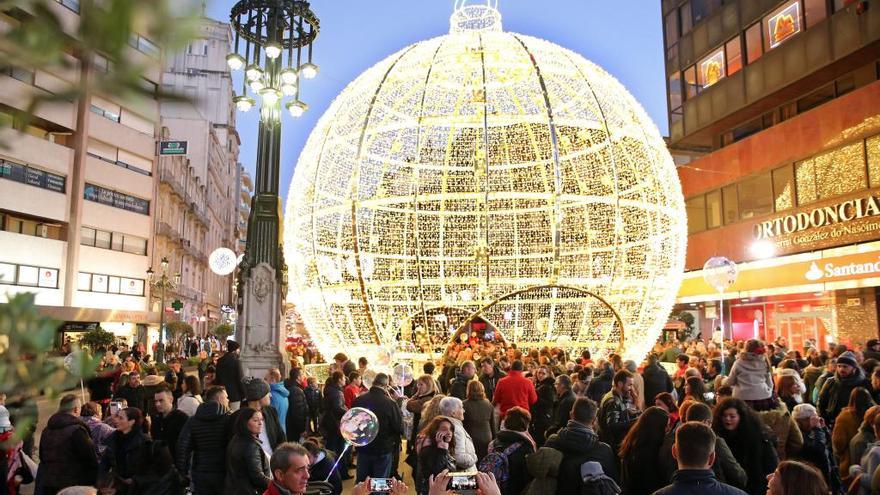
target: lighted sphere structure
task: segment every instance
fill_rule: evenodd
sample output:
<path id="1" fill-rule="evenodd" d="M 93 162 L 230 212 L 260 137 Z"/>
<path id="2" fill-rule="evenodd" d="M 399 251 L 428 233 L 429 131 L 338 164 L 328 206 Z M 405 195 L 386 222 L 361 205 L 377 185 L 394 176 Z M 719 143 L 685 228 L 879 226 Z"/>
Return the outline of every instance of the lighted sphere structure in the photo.
<path id="1" fill-rule="evenodd" d="M 526 347 L 548 345 L 590 349 L 599 356 L 623 348 L 625 358 L 641 358 L 655 341 L 668 316 L 682 277 L 686 236 L 686 215 L 675 167 L 658 130 L 635 99 L 608 73 L 575 53 L 543 40 L 501 31 L 500 14 L 489 6 L 466 6 L 453 13 L 451 34 L 414 44 L 376 64 L 345 88 L 318 122 L 299 159 L 289 193 L 285 222 L 285 254 L 289 266 L 290 300 L 298 306 L 309 333 L 325 355 L 377 345 L 392 349 L 397 340 L 429 341 L 436 351 L 448 342 L 457 326 L 477 315 L 506 340 Z M 609 305 L 619 314 L 626 334 L 622 332 Z"/>

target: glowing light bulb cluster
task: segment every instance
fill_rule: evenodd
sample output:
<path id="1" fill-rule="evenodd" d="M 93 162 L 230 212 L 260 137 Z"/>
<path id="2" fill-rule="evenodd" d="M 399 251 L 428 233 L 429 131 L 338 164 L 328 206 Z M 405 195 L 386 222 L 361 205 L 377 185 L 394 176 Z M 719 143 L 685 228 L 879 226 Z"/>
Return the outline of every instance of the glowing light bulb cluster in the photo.
<path id="1" fill-rule="evenodd" d="M 477 314 L 508 341 L 527 347 L 550 345 L 572 349 L 589 348 L 597 357 L 618 350 L 623 341 L 625 358 L 642 358 L 657 338 L 667 318 L 681 280 L 686 242 L 686 215 L 675 166 L 656 127 L 633 97 L 609 74 L 578 55 L 549 42 L 500 30 L 500 15 L 471 12 L 465 20 L 454 18 L 452 34 L 414 44 L 369 68 L 338 96 L 311 134 L 296 167 L 287 202 L 284 245 L 290 280 L 289 300 L 297 306 L 312 338 L 326 356 L 341 349 L 408 341 L 424 344 L 421 351 L 442 351 L 458 327 Z"/>

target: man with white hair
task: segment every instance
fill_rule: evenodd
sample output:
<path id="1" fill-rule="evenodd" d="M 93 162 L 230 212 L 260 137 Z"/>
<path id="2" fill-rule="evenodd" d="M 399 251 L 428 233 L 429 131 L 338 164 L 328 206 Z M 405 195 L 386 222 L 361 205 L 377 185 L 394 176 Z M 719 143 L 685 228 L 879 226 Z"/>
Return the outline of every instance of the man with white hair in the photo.
<path id="1" fill-rule="evenodd" d="M 449 417 L 454 427 L 454 450 L 450 452 L 456 463 L 456 468 L 462 471 L 475 471 L 475 466 L 478 459 L 472 439 L 465 429 L 463 424 L 464 414 L 463 404 L 461 400 L 455 397 L 446 397 L 440 401 L 439 406 L 440 414 Z"/>

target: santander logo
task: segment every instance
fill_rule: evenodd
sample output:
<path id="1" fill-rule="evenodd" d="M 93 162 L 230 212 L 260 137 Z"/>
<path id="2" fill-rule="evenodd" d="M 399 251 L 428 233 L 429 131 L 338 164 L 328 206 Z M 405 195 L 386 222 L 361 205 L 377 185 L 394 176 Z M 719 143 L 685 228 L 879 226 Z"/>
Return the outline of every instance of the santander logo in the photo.
<path id="1" fill-rule="evenodd" d="M 867 275 L 880 276 L 880 256 L 877 261 L 873 261 L 858 263 L 853 262 L 840 265 L 830 262 L 826 263 L 820 267 L 815 261 L 811 263 L 810 267 L 803 277 L 810 281 L 818 281 L 822 279 L 831 279 L 847 277 Z"/>

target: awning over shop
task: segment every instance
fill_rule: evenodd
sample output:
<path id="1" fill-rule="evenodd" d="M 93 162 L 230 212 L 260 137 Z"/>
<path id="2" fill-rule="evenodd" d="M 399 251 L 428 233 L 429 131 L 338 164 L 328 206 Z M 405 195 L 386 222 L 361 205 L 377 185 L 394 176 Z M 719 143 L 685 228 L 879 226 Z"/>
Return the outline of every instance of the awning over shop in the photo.
<path id="1" fill-rule="evenodd" d="M 159 312 L 86 308 L 54 306 L 38 306 L 38 310 L 43 314 L 52 318 L 63 321 L 104 322 L 114 322 L 144 324 L 158 324 L 160 320 L 160 316 Z"/>
<path id="2" fill-rule="evenodd" d="M 723 295 L 724 299 L 743 298 L 824 291 L 876 286 L 880 285 L 880 241 L 850 246 L 739 264 L 739 274 L 735 283 Z M 686 273 L 679 291 L 677 302 L 686 303 L 719 299 L 718 293 L 704 281 L 702 269 Z"/>

